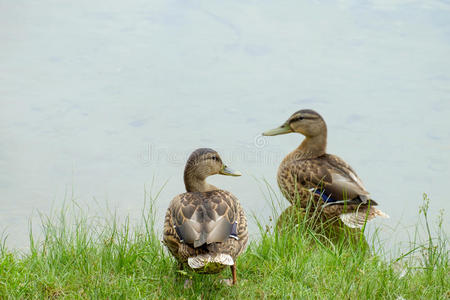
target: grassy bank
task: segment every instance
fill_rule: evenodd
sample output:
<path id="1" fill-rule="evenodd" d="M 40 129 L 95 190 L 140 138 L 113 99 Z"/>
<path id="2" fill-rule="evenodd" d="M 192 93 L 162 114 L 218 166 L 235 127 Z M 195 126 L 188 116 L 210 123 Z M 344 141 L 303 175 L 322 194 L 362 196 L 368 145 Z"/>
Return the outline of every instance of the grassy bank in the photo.
<path id="1" fill-rule="evenodd" d="M 20 254 L 2 247 L 0 253 L 0 298 L 40 299 L 45 298 L 180 298 L 199 299 L 222 298 L 294 298 L 347 299 L 383 298 L 390 299 L 443 299 L 450 297 L 448 258 L 448 241 L 445 232 L 439 229 L 436 237 L 431 236 L 422 242 L 416 241 L 405 255 L 389 261 L 367 251 L 366 247 L 350 246 L 345 242 L 329 243 L 310 231 L 307 226 L 298 226 L 279 232 L 275 230 L 266 230 L 266 224 L 261 224 L 259 237 L 250 243 L 247 250 L 238 260 L 238 285 L 234 287 L 224 286 L 219 279 L 230 277 L 229 269 L 218 275 L 200 275 L 189 272 L 177 273 L 175 262 L 165 250 L 158 233 L 162 224 L 154 224 L 154 210 L 152 206 L 145 208 L 141 225 L 131 227 L 128 221 L 120 225 L 112 218 L 111 222 L 86 217 L 82 210 L 73 205 L 54 217 L 43 217 L 44 239 L 38 243 L 30 233 L 30 252 Z M 425 219 L 425 230 L 429 229 L 426 204 L 420 212 Z M 191 277 L 193 285 L 185 290 L 184 280 Z"/>

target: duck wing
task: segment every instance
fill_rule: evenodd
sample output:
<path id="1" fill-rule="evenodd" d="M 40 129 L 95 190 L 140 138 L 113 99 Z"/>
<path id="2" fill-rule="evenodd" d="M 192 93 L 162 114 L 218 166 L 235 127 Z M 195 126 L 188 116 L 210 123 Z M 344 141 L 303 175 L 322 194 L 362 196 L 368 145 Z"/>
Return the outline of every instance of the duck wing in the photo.
<path id="1" fill-rule="evenodd" d="M 315 159 L 303 161 L 305 165 L 299 179 L 304 181 L 307 187 L 316 189 L 316 193 L 320 194 L 325 202 L 328 204 L 336 204 L 340 203 L 355 204 L 366 203 L 370 199 L 370 195 L 359 178 L 354 170 L 344 161 L 340 158 L 334 155 L 327 154 Z M 375 201 L 372 201 L 372 205 L 376 205 Z"/>
<path id="2" fill-rule="evenodd" d="M 192 245 L 196 248 L 208 243 L 223 242 L 231 236 L 237 236 L 236 229 L 237 231 L 237 212 L 236 199 L 231 193 L 221 190 L 199 193 L 185 193 L 178 196 L 173 200 L 170 206 L 171 216 L 177 234 L 181 242 Z"/>

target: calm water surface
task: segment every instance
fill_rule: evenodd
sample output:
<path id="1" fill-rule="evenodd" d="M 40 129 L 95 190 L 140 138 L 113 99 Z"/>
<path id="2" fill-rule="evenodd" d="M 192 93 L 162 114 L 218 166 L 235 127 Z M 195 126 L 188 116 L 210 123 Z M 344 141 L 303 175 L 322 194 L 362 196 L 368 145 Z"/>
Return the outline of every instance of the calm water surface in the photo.
<path id="1" fill-rule="evenodd" d="M 305 108 L 315 109 L 323 115 L 329 126 L 328 151 L 342 157 L 354 167 L 380 206 L 392 218 L 371 223 L 370 229 L 381 226 L 383 239 L 389 244 L 408 241 L 416 221 L 423 192 L 429 193 L 434 223 L 440 209 L 447 210 L 444 226 L 448 229 L 448 187 L 450 183 L 450 5 L 448 1 L 324 1 L 286 1 L 229 1 L 225 2 L 173 1 L 4 1 L 0 2 L 0 200 L 0 231 L 8 235 L 7 246 L 26 249 L 30 219 L 35 231 L 39 231 L 39 213 L 48 214 L 63 204 L 66 193 L 74 192 L 75 199 L 92 215 L 103 214 L 106 206 L 120 216 L 140 220 L 145 186 L 149 187 L 154 178 L 155 191 L 169 180 L 157 202 L 159 221 L 172 197 L 184 191 L 182 174 L 186 157 L 199 146 L 217 149 L 227 163 L 244 174 L 241 178 L 215 176 L 210 182 L 234 193 L 248 212 L 267 220 L 272 213 L 260 189 L 260 180 L 265 179 L 276 188 L 276 172 L 281 159 L 302 141 L 300 134 L 262 138 L 259 133 L 282 124 L 294 111 Z M 257 232 L 253 222 L 250 231 Z"/>

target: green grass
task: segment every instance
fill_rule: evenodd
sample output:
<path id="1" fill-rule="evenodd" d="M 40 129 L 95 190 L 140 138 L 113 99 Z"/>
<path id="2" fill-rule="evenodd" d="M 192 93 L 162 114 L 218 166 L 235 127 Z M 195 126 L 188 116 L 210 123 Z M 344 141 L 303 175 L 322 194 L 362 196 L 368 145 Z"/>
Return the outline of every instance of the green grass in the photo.
<path id="1" fill-rule="evenodd" d="M 416 239 L 405 255 L 389 260 L 382 258 L 381 254 L 370 253 L 365 246 L 350 247 L 344 240 L 334 243 L 321 239 L 306 226 L 298 226 L 280 231 L 269 229 L 274 224 L 259 224 L 260 230 L 259 236 L 250 243 L 246 251 L 238 260 L 238 285 L 234 287 L 225 286 L 219 279 L 230 278 L 230 271 L 226 270 L 219 275 L 201 275 L 190 272 L 177 272 L 176 263 L 160 242 L 161 224 L 154 224 L 154 197 L 149 197 L 149 206 L 143 209 L 142 224 L 132 227 L 127 219 L 119 225 L 114 216 L 108 221 L 89 217 L 75 204 L 63 208 L 58 215 L 50 217 L 42 216 L 43 240 L 37 243 L 30 232 L 30 250 L 24 253 L 8 250 L 4 243 L 0 250 L 0 298 L 28 299 L 61 298 L 77 299 L 82 298 L 134 299 L 139 298 L 180 298 L 193 299 L 234 298 L 247 299 L 260 298 L 373 299 L 377 298 L 394 299 L 448 299 L 450 295 L 447 236 L 438 224 L 437 237 L 432 237 L 428 216 L 428 199 L 421 211 L 428 237 L 422 242 Z M 190 277 L 193 283 L 190 288 L 184 289 L 184 281 Z"/>

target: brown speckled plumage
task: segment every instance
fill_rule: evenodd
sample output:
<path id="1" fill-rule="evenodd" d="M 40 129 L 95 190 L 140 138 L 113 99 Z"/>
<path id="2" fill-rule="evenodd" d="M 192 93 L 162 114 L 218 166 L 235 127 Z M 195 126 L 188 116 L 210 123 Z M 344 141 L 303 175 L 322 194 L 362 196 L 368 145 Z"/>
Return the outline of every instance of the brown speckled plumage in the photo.
<path id="1" fill-rule="evenodd" d="M 378 204 L 370 199 L 370 195 L 353 169 L 347 163 L 337 156 L 326 153 L 327 132 L 326 123 L 318 113 L 310 110 L 300 110 L 292 115 L 281 127 L 265 133 L 267 135 L 274 135 L 295 132 L 301 133 L 306 137 L 299 147 L 285 157 L 279 167 L 277 177 L 278 184 L 284 196 L 293 204 L 303 208 L 312 207 L 314 211 L 319 211 L 328 218 L 340 217 L 348 226 L 357 227 L 362 225 L 366 218 L 370 220 L 377 216 L 387 216 L 374 207 Z M 319 191 L 333 199 L 337 203 L 325 203 L 321 197 L 313 191 Z"/>
<path id="2" fill-rule="evenodd" d="M 220 173 L 220 169 L 224 167 L 222 161 L 216 152 L 210 149 L 199 149 L 193 153 L 186 164 L 185 177 L 185 182 L 188 192 L 178 195 L 171 201 L 165 217 L 163 241 L 171 253 L 179 262 L 188 267 L 188 259 L 204 254 L 211 255 L 225 254 L 231 256 L 234 263 L 238 255 L 242 253 L 248 240 L 247 221 L 243 210 L 237 198 L 228 191 L 221 190 L 203 181 L 207 176 Z M 209 264 L 204 268 L 196 269 L 197 272 L 208 273 L 214 273 L 219 272 L 228 265 L 222 264 Z"/>
<path id="3" fill-rule="evenodd" d="M 348 175 L 351 171 L 356 177 L 356 174 L 350 166 L 337 156 L 329 154 L 325 154 L 317 158 L 311 159 L 293 159 L 289 156 L 283 160 L 278 171 L 277 180 L 281 191 L 288 201 L 305 209 L 309 204 L 315 209 L 321 210 L 327 217 L 337 217 L 343 213 L 357 210 L 364 211 L 367 205 L 360 201 L 356 204 L 349 203 L 326 206 L 322 208 L 323 202 L 319 195 L 312 193 L 311 189 L 324 189 L 333 195 L 333 199 L 337 200 L 354 199 L 360 196 L 369 196 L 369 194 L 361 184 L 354 180 Z M 332 173 L 338 174 L 350 182 L 351 185 L 355 185 L 353 189 L 342 189 L 338 186 L 333 185 Z M 378 205 L 375 201 L 371 200 L 371 205 Z"/>
<path id="4" fill-rule="evenodd" d="M 245 214 L 236 197 L 227 191 L 219 190 L 202 193 L 184 193 L 177 196 L 173 199 L 166 213 L 164 228 L 164 241 L 170 251 L 181 263 L 186 264 L 189 257 L 212 252 L 218 252 L 228 254 L 235 260 L 238 255 L 242 253 L 248 240 L 247 225 Z M 212 223 L 216 220 L 220 219 L 231 225 L 235 222 L 237 223 L 237 234 L 238 240 L 229 236 L 231 231 L 222 231 L 216 235 L 217 239 L 213 239 L 211 243 L 206 243 L 198 247 L 194 247 L 192 240 L 182 244 L 174 226 L 184 226 L 194 216 L 196 221 L 207 226 L 208 223 Z M 205 214 L 203 218 L 198 216 Z"/>

